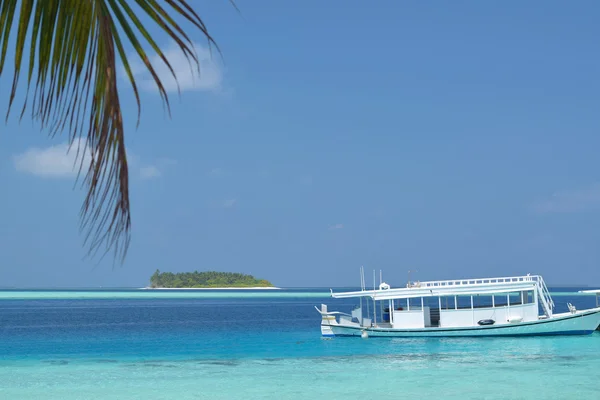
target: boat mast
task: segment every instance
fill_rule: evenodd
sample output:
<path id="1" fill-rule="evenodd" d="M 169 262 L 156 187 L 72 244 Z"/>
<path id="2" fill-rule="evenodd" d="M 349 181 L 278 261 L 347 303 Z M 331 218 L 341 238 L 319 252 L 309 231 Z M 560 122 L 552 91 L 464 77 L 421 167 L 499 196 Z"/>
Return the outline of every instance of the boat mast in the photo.
<path id="1" fill-rule="evenodd" d="M 362 268 L 362 283 L 363 287 L 362 290 L 365 291 L 366 289 L 366 280 L 364 276 L 364 267 L 360 267 Z M 367 298 L 366 300 L 367 310 L 367 314 L 370 319 L 370 311 L 369 302 Z M 362 295 L 361 297 L 361 305 L 362 303 Z M 362 310 L 361 312 L 361 319 L 362 317 Z M 361 327 L 362 325 L 362 320 L 361 322 Z"/>
<path id="2" fill-rule="evenodd" d="M 380 320 L 383 324 L 384 320 L 383 316 L 384 310 L 384 301 L 380 301 Z M 382 271 L 380 268 L 380 287 L 379 285 L 380 289 L 383 282 L 382 277 Z"/>
<path id="3" fill-rule="evenodd" d="M 364 291 L 364 268 L 362 265 L 360 268 L 361 286 L 361 291 Z M 363 316 L 362 311 L 362 295 L 360 298 L 361 320 L 359 322 L 360 325 L 362 325 L 362 320 Z"/>
<path id="4" fill-rule="evenodd" d="M 376 302 L 374 294 L 375 294 L 376 286 L 376 271 L 374 268 L 373 273 L 373 305 L 374 309 L 373 320 L 374 325 L 376 325 Z"/>

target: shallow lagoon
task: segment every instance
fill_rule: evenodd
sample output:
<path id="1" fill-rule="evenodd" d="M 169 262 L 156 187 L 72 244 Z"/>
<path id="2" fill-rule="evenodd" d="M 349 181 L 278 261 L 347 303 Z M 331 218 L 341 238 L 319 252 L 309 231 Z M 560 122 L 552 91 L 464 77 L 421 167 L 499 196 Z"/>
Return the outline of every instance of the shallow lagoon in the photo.
<path id="1" fill-rule="evenodd" d="M 327 289 L 299 289 L 268 292 L 210 292 L 202 291 L 157 293 L 153 291 L 2 291 L 0 297 L 0 398 L 13 399 L 290 399 L 364 399 L 386 394 L 395 398 L 413 395 L 421 399 L 424 395 L 447 399 L 568 399 L 581 397 L 600 398 L 598 363 L 600 359 L 600 334 L 583 337 L 440 339 L 378 339 L 340 338 L 325 340 L 319 337 L 319 316 L 313 308 L 324 301 L 348 309 L 354 304 L 350 301 L 330 301 Z M 579 308 L 592 307 L 595 296 L 574 294 L 559 289 L 552 292 L 559 312 L 566 310 L 566 303 L 571 302 Z"/>

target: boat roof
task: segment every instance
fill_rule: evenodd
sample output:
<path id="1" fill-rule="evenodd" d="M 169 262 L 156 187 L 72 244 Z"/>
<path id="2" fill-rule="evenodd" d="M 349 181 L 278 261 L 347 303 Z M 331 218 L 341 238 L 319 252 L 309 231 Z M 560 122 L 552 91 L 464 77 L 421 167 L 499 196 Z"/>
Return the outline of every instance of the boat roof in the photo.
<path id="1" fill-rule="evenodd" d="M 420 297 L 447 296 L 463 295 L 486 294 L 496 294 L 527 290 L 531 290 L 537 285 L 539 281 L 544 282 L 540 275 L 527 275 L 522 276 L 495 278 L 470 279 L 435 281 L 417 282 L 412 282 L 403 288 L 391 288 L 387 289 L 383 288 L 374 290 L 365 290 L 349 292 L 331 293 L 332 298 L 370 297 L 375 300 L 381 300 L 400 299 Z"/>

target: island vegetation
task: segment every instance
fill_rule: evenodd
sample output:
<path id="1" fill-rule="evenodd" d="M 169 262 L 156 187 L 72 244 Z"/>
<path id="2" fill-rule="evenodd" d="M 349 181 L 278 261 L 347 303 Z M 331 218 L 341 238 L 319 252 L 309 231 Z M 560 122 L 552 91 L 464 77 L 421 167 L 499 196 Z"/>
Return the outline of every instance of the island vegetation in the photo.
<path id="1" fill-rule="evenodd" d="M 262 279 L 257 279 L 251 275 L 239 273 L 210 271 L 198 272 L 199 271 L 178 273 L 166 272 L 161 272 L 157 269 L 150 279 L 150 288 L 233 288 L 237 287 L 241 288 L 254 287 L 274 287 L 269 281 Z"/>

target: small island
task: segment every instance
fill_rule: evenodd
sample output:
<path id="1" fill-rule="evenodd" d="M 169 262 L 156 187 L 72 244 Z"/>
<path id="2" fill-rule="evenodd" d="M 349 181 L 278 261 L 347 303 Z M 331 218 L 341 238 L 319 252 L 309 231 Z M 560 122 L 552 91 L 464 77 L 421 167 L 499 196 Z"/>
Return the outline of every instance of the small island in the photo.
<path id="1" fill-rule="evenodd" d="M 262 279 L 257 279 L 251 275 L 239 273 L 210 271 L 198 272 L 199 271 L 178 273 L 166 272 L 161 272 L 157 269 L 150 279 L 150 289 L 222 289 L 231 289 L 235 288 L 246 289 L 252 288 L 263 289 L 277 289 L 269 281 Z"/>

